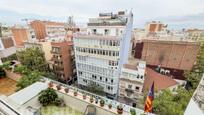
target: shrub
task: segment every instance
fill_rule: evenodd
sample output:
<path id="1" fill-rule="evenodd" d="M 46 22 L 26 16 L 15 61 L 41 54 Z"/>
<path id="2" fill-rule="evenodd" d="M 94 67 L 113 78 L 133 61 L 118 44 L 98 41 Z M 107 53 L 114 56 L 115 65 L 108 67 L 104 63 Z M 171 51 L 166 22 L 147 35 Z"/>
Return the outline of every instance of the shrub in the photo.
<path id="1" fill-rule="evenodd" d="M 28 75 L 30 72 L 30 70 L 26 67 L 22 65 L 20 65 L 14 68 L 14 72 L 15 72 Z"/>
<path id="2" fill-rule="evenodd" d="M 44 106 L 46 106 L 50 104 L 59 104 L 58 96 L 54 89 L 49 88 L 45 90 L 44 90 L 39 93 L 40 95 L 38 99 L 39 102 Z"/>

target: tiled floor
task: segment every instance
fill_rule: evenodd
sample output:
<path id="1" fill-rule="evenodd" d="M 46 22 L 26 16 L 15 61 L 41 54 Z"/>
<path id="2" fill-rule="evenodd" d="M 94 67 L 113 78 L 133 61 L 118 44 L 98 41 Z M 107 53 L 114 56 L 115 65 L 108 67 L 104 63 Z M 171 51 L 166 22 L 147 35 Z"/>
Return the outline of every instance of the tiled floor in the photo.
<path id="1" fill-rule="evenodd" d="M 6 96 L 10 95 L 14 93 L 16 89 L 16 81 L 13 80 L 8 78 L 0 78 L 0 95 L 6 95 Z"/>

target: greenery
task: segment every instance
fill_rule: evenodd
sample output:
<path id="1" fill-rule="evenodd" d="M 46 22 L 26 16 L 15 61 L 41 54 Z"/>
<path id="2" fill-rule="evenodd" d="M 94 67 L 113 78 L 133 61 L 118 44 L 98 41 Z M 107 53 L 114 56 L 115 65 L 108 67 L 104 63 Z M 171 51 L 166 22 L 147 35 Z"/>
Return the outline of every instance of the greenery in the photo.
<path id="1" fill-rule="evenodd" d="M 136 115 L 136 113 L 135 109 L 132 109 L 131 107 L 130 111 L 131 115 Z"/>
<path id="2" fill-rule="evenodd" d="M 27 75 L 30 74 L 31 71 L 25 66 L 21 65 L 18 65 L 18 66 L 14 68 L 14 72 L 23 74 Z"/>
<path id="3" fill-rule="evenodd" d="M 1 68 L 9 70 L 7 69 L 11 69 L 10 64 L 11 66 L 11 62 L 9 61 L 7 61 L 2 64 L 4 65 L 0 65 Z"/>
<path id="4" fill-rule="evenodd" d="M 38 82 L 41 78 L 42 73 L 38 71 L 32 71 L 30 74 L 26 75 L 26 74 L 22 76 L 22 78 L 18 81 L 16 87 L 17 85 L 17 91 L 22 89 L 36 82 L 37 80 Z"/>
<path id="5" fill-rule="evenodd" d="M 17 56 L 22 65 L 23 65 L 29 69 L 32 70 L 40 70 L 42 66 L 46 65 L 46 61 L 44 56 L 44 52 L 38 48 L 35 48 L 31 47 L 33 48 L 28 48 L 25 50 L 19 51 L 17 52 Z"/>
<path id="6" fill-rule="evenodd" d="M 16 54 L 13 54 L 7 57 L 3 58 L 2 57 L 2 62 L 12 61 L 13 60 L 17 60 L 17 58 Z"/>
<path id="7" fill-rule="evenodd" d="M 50 88 L 47 88 L 49 89 L 44 90 L 39 93 L 40 95 L 38 99 L 39 102 L 44 106 L 46 106 L 50 104 L 55 104 L 55 102 L 58 106 L 60 100 L 59 99 L 57 94 L 54 89 Z"/>
<path id="8" fill-rule="evenodd" d="M 95 84 L 92 82 L 91 83 L 90 82 L 85 90 L 90 91 L 88 92 L 94 93 L 99 95 L 104 96 L 105 94 L 103 90 L 103 87 L 99 85 L 99 86 Z"/>
<path id="9" fill-rule="evenodd" d="M 0 78 L 7 76 L 6 75 L 5 71 L 1 66 L 0 68 Z"/>

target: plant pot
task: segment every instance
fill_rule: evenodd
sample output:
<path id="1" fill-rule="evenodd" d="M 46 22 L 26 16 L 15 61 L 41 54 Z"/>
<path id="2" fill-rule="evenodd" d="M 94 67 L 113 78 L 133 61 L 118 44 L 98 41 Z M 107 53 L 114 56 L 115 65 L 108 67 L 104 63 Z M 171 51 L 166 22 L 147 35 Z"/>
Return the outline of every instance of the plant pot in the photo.
<path id="1" fill-rule="evenodd" d="M 49 86 L 50 88 L 53 87 L 53 82 L 49 82 Z"/>
<path id="2" fill-rule="evenodd" d="M 65 88 L 64 91 L 67 93 L 69 93 L 69 88 Z"/>
<path id="3" fill-rule="evenodd" d="M 93 103 L 94 99 L 93 101 L 93 97 L 90 98 L 90 103 Z"/>
<path id="4" fill-rule="evenodd" d="M 74 92 L 74 96 L 77 96 L 77 92 Z"/>
<path id="5" fill-rule="evenodd" d="M 83 99 L 86 100 L 86 95 L 83 95 Z"/>
<path id="6" fill-rule="evenodd" d="M 103 107 L 105 103 L 105 101 L 104 100 L 100 100 L 100 106 Z"/>
<path id="7" fill-rule="evenodd" d="M 112 108 L 112 104 L 110 104 L 108 106 L 110 110 Z"/>
<path id="8" fill-rule="evenodd" d="M 123 109 L 122 105 L 118 105 L 117 108 L 117 112 L 118 114 L 122 114 L 123 113 Z"/>
<path id="9" fill-rule="evenodd" d="M 57 90 L 61 90 L 61 85 L 58 85 L 56 86 Z"/>

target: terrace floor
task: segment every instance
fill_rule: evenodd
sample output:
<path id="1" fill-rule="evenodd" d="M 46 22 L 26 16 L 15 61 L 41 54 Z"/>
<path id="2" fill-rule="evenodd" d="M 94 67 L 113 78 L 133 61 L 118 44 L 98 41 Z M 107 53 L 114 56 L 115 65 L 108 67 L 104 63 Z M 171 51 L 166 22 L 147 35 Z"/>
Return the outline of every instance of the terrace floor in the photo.
<path id="1" fill-rule="evenodd" d="M 13 80 L 9 78 L 0 78 L 0 95 L 4 95 L 8 96 L 14 93 L 16 89 L 16 83 L 17 85 L 16 81 Z"/>

